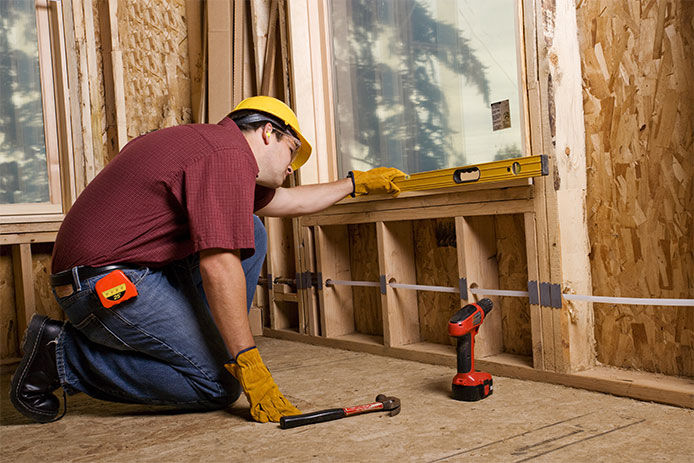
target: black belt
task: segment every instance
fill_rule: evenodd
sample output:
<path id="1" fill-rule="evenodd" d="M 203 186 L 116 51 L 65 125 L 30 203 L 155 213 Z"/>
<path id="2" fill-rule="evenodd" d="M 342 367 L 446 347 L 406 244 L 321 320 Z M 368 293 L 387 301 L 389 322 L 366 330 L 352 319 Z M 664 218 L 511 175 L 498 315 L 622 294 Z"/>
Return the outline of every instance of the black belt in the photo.
<path id="1" fill-rule="evenodd" d="M 50 275 L 50 282 L 53 287 L 61 286 L 71 284 L 76 288 L 80 286 L 80 281 L 100 275 L 114 270 L 123 269 L 135 269 L 142 268 L 134 265 L 115 264 L 99 267 L 93 267 L 79 266 L 54 274 Z"/>

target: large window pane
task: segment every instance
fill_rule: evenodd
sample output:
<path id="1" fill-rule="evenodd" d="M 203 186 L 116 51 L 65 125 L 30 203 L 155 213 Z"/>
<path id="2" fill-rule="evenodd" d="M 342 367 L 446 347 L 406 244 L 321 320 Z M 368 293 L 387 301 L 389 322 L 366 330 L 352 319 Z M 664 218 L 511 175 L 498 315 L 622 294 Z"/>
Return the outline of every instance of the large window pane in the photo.
<path id="1" fill-rule="evenodd" d="M 35 7 L 33 1 L 21 0 L 0 0 L 0 204 L 49 202 L 49 192 L 43 120 Z"/>
<path id="2" fill-rule="evenodd" d="M 331 5 L 332 46 L 338 157 L 341 175 L 352 169 L 365 169 L 376 166 L 394 166 L 411 173 L 485 162 L 522 155 L 515 18 L 517 2 L 510 0 L 332 0 Z"/>

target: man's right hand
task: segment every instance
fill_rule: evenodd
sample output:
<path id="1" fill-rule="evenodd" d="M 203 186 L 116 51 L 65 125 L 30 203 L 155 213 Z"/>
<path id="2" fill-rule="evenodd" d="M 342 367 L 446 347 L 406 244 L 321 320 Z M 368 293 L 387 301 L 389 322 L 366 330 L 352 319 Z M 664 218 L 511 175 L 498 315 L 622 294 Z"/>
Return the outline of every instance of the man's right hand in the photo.
<path id="1" fill-rule="evenodd" d="M 404 178 L 408 177 L 405 173 L 395 168 L 383 167 L 379 167 L 365 171 L 352 170 L 348 175 L 353 180 L 354 188 L 352 196 L 357 196 L 369 194 L 390 194 L 396 196 L 399 194 L 400 190 L 393 180 L 397 178 Z"/>
<path id="2" fill-rule="evenodd" d="M 257 421 L 263 423 L 270 421 L 279 422 L 282 416 L 301 414 L 299 410 L 295 407 L 282 395 L 268 370 L 264 364 L 256 347 L 238 353 L 235 361 L 225 364 L 225 368 L 239 381 L 250 404 L 250 411 L 253 418 Z"/>

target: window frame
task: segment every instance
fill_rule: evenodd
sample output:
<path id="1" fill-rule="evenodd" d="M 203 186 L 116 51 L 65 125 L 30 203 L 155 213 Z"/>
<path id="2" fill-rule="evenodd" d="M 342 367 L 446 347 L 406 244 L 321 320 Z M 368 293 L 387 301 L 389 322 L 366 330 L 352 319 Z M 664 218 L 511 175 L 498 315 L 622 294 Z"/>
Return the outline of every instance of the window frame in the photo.
<path id="1" fill-rule="evenodd" d="M 333 85 L 332 44 L 329 0 L 317 2 L 309 0 L 288 0 L 290 35 L 291 70 L 293 83 L 293 106 L 302 125 L 302 131 L 307 138 L 314 142 L 314 154 L 298 173 L 301 185 L 338 180 L 338 169 Z M 514 15 L 516 46 L 521 133 L 521 146 L 524 157 L 540 153 L 534 153 L 530 135 L 531 106 L 528 93 L 532 92 L 526 58 L 525 10 L 532 7 L 527 5 L 530 0 L 522 0 L 515 2 L 516 11 Z M 529 184 L 532 179 L 517 179 L 497 184 L 501 186 Z M 483 187 L 469 184 L 464 186 L 450 187 L 454 189 L 463 189 L 489 188 L 488 184 Z M 418 195 L 432 194 L 429 192 L 417 192 Z"/>
<path id="2" fill-rule="evenodd" d="M 74 199 L 74 180 L 69 177 L 72 149 L 68 95 L 68 85 L 66 51 L 63 18 L 63 6 L 60 0 L 35 0 L 39 70 L 43 111 L 44 136 L 46 149 L 46 157 L 49 191 L 49 201 L 42 203 L 28 203 L 0 204 L 0 224 L 15 224 L 41 222 L 60 222 Z"/>

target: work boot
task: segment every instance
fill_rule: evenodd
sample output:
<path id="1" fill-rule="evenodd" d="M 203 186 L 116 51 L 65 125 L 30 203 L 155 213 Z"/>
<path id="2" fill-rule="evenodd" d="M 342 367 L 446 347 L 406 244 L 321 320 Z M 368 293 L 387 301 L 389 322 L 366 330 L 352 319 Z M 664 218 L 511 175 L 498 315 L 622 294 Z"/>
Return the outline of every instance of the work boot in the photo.
<path id="1" fill-rule="evenodd" d="M 22 360 L 11 381 L 10 400 L 17 410 L 30 419 L 43 423 L 54 421 L 59 413 L 60 406 L 59 399 L 52 393 L 61 386 L 57 370 L 55 347 L 63 326 L 62 322 L 39 315 L 33 315 L 25 334 L 22 349 L 24 353 Z"/>

